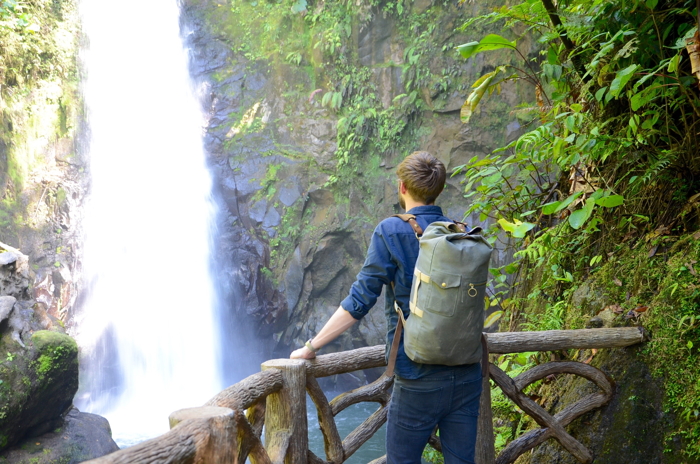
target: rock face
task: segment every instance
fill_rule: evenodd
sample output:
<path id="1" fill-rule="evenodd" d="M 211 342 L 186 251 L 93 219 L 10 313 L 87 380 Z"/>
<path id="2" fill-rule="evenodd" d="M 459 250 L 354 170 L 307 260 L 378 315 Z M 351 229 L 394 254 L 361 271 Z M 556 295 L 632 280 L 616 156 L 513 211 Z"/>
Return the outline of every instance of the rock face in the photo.
<path id="1" fill-rule="evenodd" d="M 521 101 L 523 89 L 506 86 L 499 99 L 484 103 L 484 114 L 471 126 L 462 125 L 458 113 L 473 81 L 494 64 L 481 58 L 467 62 L 458 57 L 452 47 L 481 37 L 481 30 L 466 35 L 454 29 L 479 10 L 475 7 L 442 6 L 427 2 L 416 2 L 400 12 L 383 7 L 356 7 L 335 17 L 343 22 L 343 32 L 318 26 L 343 5 L 339 2 L 320 4 L 306 16 L 289 14 L 288 7 L 251 4 L 228 6 L 206 0 L 184 1 L 183 20 L 191 53 L 191 71 L 199 86 L 208 118 L 205 142 L 221 208 L 218 246 L 220 285 L 226 293 L 232 319 L 247 320 L 254 335 L 265 341 L 261 359 L 283 356 L 317 332 L 344 297 L 362 265 L 372 230 L 380 220 L 398 212 L 395 167 L 408 153 L 421 148 L 433 152 L 451 170 L 511 139 L 521 127 L 509 110 Z M 325 351 L 384 343 L 385 331 L 383 309 L 377 309 Z M 451 178 L 439 202 L 448 216 L 461 220 L 468 205 L 463 196 L 460 176 Z M 334 48 L 323 37 L 337 33 L 344 37 Z M 350 125 L 359 145 L 351 143 L 342 125 Z M 283 51 L 269 53 L 266 43 Z M 260 22 L 245 22 L 260 14 Z"/>
<path id="2" fill-rule="evenodd" d="M 602 370 L 615 381 L 615 390 L 612 401 L 602 408 L 591 412 L 574 421 L 566 430 L 591 451 L 595 457 L 596 464 L 610 464 L 623 462 L 631 464 L 658 464 L 672 462 L 665 453 L 664 434 L 674 417 L 664 410 L 664 393 L 662 379 L 653 379 L 648 368 L 638 357 L 639 347 L 632 348 L 603 350 L 594 359 L 592 365 Z M 597 389 L 587 380 L 572 376 L 557 381 L 555 389 L 563 393 L 552 406 L 551 412 L 555 413 Z M 574 457 L 553 440 L 549 440 L 521 458 L 523 462 L 534 464 L 556 463 L 565 464 L 574 464 L 578 462 Z"/>
<path id="3" fill-rule="evenodd" d="M 106 455 L 120 449 L 112 439 L 110 427 L 108 421 L 102 417 L 92 414 L 79 412 L 76 408 L 72 408 L 65 418 L 64 424 L 53 429 L 43 435 L 26 440 L 24 444 L 8 449 L 0 453 L 0 462 L 16 463 L 51 464 L 56 463 L 75 464 Z"/>
<path id="4" fill-rule="evenodd" d="M 80 138 L 85 131 L 79 87 L 78 55 L 80 35 L 77 1 L 67 0 L 55 4 L 33 3 L 24 7 L 23 13 L 41 19 L 42 33 L 22 38 L 22 30 L 11 27 L 3 29 L 3 40 L 7 46 L 0 51 L 0 61 L 24 76 L 19 82 L 6 73 L 0 73 L 0 191 L 0 240 L 25 254 L 31 264 L 23 277 L 31 284 L 17 287 L 32 293 L 24 296 L 35 299 L 42 310 L 70 326 L 81 280 L 82 204 L 88 187 L 87 164 Z M 5 283 L 5 294 L 17 296 Z"/>

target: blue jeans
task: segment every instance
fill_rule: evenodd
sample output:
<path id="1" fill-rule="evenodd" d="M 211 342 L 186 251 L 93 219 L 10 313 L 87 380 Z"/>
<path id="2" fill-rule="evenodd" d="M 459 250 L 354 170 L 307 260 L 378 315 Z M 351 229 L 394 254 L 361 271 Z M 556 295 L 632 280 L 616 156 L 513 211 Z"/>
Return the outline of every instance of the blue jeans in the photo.
<path id="1" fill-rule="evenodd" d="M 388 412 L 386 444 L 387 448 L 387 464 L 420 464 L 423 450 L 437 424 L 446 464 L 474 464 L 474 458 L 482 381 L 480 363 L 457 367 L 415 380 L 396 378 Z"/>

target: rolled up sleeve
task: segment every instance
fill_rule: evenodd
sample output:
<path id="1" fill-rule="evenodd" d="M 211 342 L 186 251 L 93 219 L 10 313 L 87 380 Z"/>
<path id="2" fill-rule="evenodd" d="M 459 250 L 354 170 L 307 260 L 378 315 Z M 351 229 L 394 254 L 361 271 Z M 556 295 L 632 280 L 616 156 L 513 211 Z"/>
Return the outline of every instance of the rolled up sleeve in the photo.
<path id="1" fill-rule="evenodd" d="M 392 260 L 388 245 L 379 225 L 372 236 L 364 265 L 361 270 L 351 288 L 348 296 L 341 302 L 341 306 L 356 319 L 362 319 L 374 305 L 381 294 L 383 285 L 387 285 L 393 281 L 396 267 Z"/>

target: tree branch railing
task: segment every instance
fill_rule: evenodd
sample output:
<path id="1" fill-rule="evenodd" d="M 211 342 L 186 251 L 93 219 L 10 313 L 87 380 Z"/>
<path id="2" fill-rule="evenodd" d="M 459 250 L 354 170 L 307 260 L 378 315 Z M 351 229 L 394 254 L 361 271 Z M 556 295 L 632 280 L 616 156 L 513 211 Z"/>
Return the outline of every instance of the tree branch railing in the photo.
<path id="1" fill-rule="evenodd" d="M 170 415 L 170 431 L 158 437 L 88 462 L 95 464 L 196 463 L 244 464 L 248 458 L 252 464 L 341 464 L 356 452 L 386 421 L 393 379 L 383 375 L 373 383 L 342 394 L 329 402 L 318 384 L 317 378 L 371 368 L 386 366 L 384 345 L 319 356 L 311 361 L 284 359 L 265 361 L 261 371 L 222 391 L 201 407 L 176 411 Z M 593 458 L 589 450 L 565 431 L 565 427 L 579 416 L 604 405 L 611 400 L 614 390 L 613 382 L 601 371 L 586 364 L 575 362 L 551 362 L 534 367 L 513 379 L 492 363 L 488 366 L 490 377 L 517 406 L 532 417 L 541 428 L 529 431 L 509 444 L 496 459 L 494 450 L 489 381 L 484 379 L 476 463 L 481 464 L 510 464 L 525 452 L 551 438 L 557 439 L 580 463 L 591 463 Z M 537 351 L 623 347 L 643 342 L 645 337 L 641 328 L 626 328 L 533 332 L 493 333 L 487 335 L 490 353 L 497 354 Z M 600 391 L 588 395 L 553 416 L 522 392 L 529 385 L 550 375 L 561 373 L 574 374 L 590 380 Z M 347 407 L 361 402 L 378 402 L 379 408 L 342 440 L 333 418 Z M 325 447 L 325 460 L 308 449 L 308 428 L 306 412 L 306 392 L 310 396 L 316 407 Z M 439 438 L 433 434 L 430 444 L 440 450 Z M 383 457 L 375 460 L 370 464 L 385 464 Z M 263 425 L 265 429 L 264 444 L 262 439 Z"/>

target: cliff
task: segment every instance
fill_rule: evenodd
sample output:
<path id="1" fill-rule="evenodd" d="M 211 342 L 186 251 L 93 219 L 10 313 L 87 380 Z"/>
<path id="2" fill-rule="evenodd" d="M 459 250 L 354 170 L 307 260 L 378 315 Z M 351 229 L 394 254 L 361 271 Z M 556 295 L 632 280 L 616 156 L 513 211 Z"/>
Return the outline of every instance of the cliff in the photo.
<path id="1" fill-rule="evenodd" d="M 205 142 L 223 210 L 218 250 L 223 286 L 228 289 L 231 312 L 252 320 L 257 337 L 273 342 L 265 357 L 285 356 L 315 333 L 344 298 L 362 264 L 372 230 L 380 220 L 399 211 L 395 167 L 408 153 L 418 149 L 432 151 L 451 171 L 475 156 L 483 155 L 519 134 L 519 121 L 510 111 L 531 88 L 504 85 L 500 98 L 489 100 L 470 127 L 460 123 L 459 112 L 474 78 L 492 67 L 498 56 L 464 61 L 453 48 L 484 33 L 482 28 L 462 32 L 454 29 L 487 5 L 457 5 L 426 1 L 347 4 L 340 2 L 281 4 L 262 2 L 226 4 L 195 0 L 184 3 L 184 22 L 192 55 L 192 72 L 199 84 L 208 118 Z M 384 343 L 385 325 L 381 299 L 377 309 L 325 351 Z M 461 220 L 467 208 L 460 177 L 452 177 L 438 202 L 450 217 Z"/>

